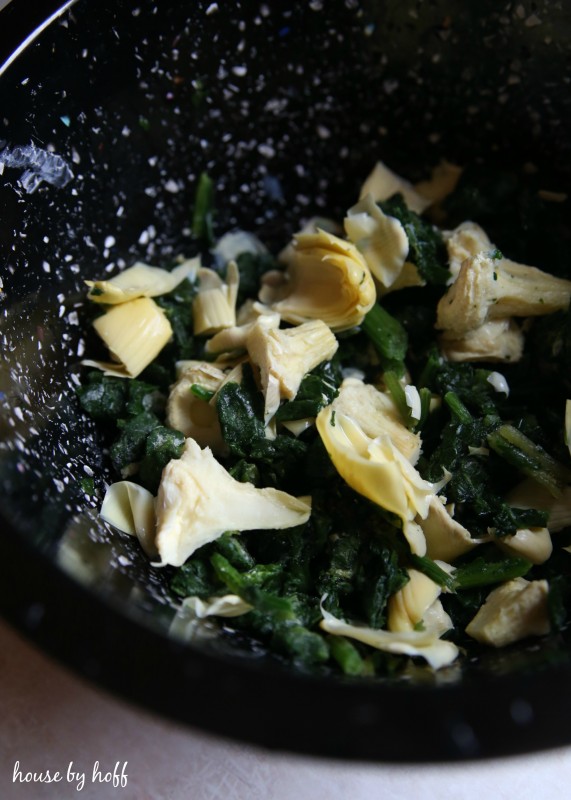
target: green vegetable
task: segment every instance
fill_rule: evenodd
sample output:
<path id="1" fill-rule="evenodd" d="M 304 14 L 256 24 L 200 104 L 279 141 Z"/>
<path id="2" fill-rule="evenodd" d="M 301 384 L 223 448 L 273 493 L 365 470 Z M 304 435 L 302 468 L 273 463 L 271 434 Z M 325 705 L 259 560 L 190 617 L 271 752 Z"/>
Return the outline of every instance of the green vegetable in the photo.
<path id="1" fill-rule="evenodd" d="M 194 396 L 208 403 L 212 398 L 216 392 L 207 389 L 198 384 L 192 384 L 190 390 Z"/>
<path id="2" fill-rule="evenodd" d="M 214 573 L 209 564 L 205 562 L 195 555 L 177 570 L 171 581 L 170 586 L 175 593 L 181 597 L 192 597 L 196 596 L 202 599 L 205 599 L 215 594 L 218 588 Z"/>
<path id="3" fill-rule="evenodd" d="M 505 557 L 499 560 L 487 560 L 482 557 L 477 557 L 469 563 L 458 567 L 453 574 L 453 579 L 457 590 L 470 589 L 502 583 L 526 575 L 532 567 L 531 562 L 519 557 Z"/>
<path id="4" fill-rule="evenodd" d="M 395 372 L 390 370 L 383 373 L 383 380 L 392 397 L 401 417 L 403 424 L 408 428 L 414 430 L 421 427 L 428 417 L 432 395 L 430 391 L 424 387 L 419 390 L 420 403 L 420 418 L 418 419 L 412 416 L 412 410 L 407 401 L 406 395 L 404 387 L 398 378 Z"/>
<path id="5" fill-rule="evenodd" d="M 265 253 L 255 253 L 245 252 L 237 255 L 236 262 L 239 270 L 240 280 L 237 302 L 237 307 L 240 307 L 246 299 L 256 297 L 258 293 L 261 278 L 263 274 L 269 271 L 277 269 L 279 266 L 273 256 Z"/>
<path id="6" fill-rule="evenodd" d="M 228 560 L 230 564 L 238 569 L 243 570 L 251 569 L 255 566 L 255 562 L 245 546 L 240 536 L 237 532 L 226 532 L 215 542 L 216 550 Z"/>
<path id="7" fill-rule="evenodd" d="M 256 386 L 251 370 L 244 366 L 242 384 L 227 382 L 217 394 L 216 405 L 223 437 L 232 454 L 255 464 L 258 470 L 262 485 L 271 486 L 295 483 L 295 478 L 305 460 L 307 446 L 301 441 L 289 435 L 279 434 L 273 439 L 267 439 L 263 415 L 263 398 Z"/>
<path id="8" fill-rule="evenodd" d="M 362 675 L 366 668 L 364 660 L 353 643 L 349 640 L 340 636 L 328 636 L 327 642 L 332 657 L 340 666 L 344 674 L 352 676 Z"/>
<path id="9" fill-rule="evenodd" d="M 315 417 L 323 407 L 330 404 L 338 394 L 338 389 L 342 381 L 342 375 L 339 366 L 336 362 L 325 362 L 304 377 L 294 400 L 282 404 L 276 414 L 276 420 L 280 422 Z"/>
<path id="10" fill-rule="evenodd" d="M 410 558 L 412 566 L 424 574 L 441 587 L 450 591 L 454 590 L 455 586 L 455 579 L 450 575 L 431 559 L 426 556 L 420 556 L 412 554 Z"/>
<path id="11" fill-rule="evenodd" d="M 389 547 L 381 540 L 371 537 L 362 551 L 357 575 L 356 588 L 360 609 L 368 625 L 373 628 L 381 628 L 385 626 L 387 618 L 387 606 L 390 596 L 400 590 L 409 580 L 407 572 L 399 563 L 399 557 L 397 552 Z"/>
<path id="12" fill-rule="evenodd" d="M 500 409 L 505 405 L 505 398 L 499 395 L 488 380 L 492 370 L 480 368 L 468 363 L 458 363 L 446 362 L 434 346 L 429 351 L 418 381 L 419 385 L 426 387 L 436 394 L 444 397 L 452 392 L 458 399 L 471 413 L 481 416 L 498 414 Z"/>
<path id="13" fill-rule="evenodd" d="M 400 221 L 403 226 L 409 241 L 408 261 L 415 264 L 421 277 L 429 284 L 445 285 L 450 276 L 447 266 L 447 257 L 445 245 L 441 234 L 435 227 L 408 208 L 402 195 L 398 194 L 379 204 L 384 213 L 396 218 Z"/>
<path id="14" fill-rule="evenodd" d="M 410 211 L 398 194 L 380 205 L 386 213 L 402 221 L 409 243 L 409 256 L 426 285 L 389 292 L 373 306 L 359 327 L 336 334 L 339 346 L 334 357 L 304 376 L 295 398 L 281 403 L 271 426 L 266 425 L 258 371 L 244 362 L 240 384 L 229 380 L 216 394 L 215 405 L 225 446 L 216 456 L 234 479 L 260 487 L 274 487 L 296 496 L 312 495 L 312 512 L 307 524 L 284 530 L 228 531 L 195 553 L 182 567 L 160 573 L 173 596 L 208 598 L 237 593 L 253 609 L 223 622 L 221 635 L 245 641 L 311 672 L 335 672 L 354 677 L 399 674 L 407 665 L 404 657 L 380 652 L 344 637 L 325 634 L 320 627 L 322 607 L 340 618 L 376 629 L 386 629 L 390 599 L 408 583 L 410 569 L 417 569 L 443 589 L 440 600 L 455 626 L 444 636 L 470 651 L 472 643 L 463 631 L 493 587 L 520 576 L 549 583 L 549 611 L 553 630 L 562 630 L 570 623 L 571 556 L 559 547 L 545 564 L 535 565 L 523 558 L 503 554 L 496 541 L 521 529 L 547 526 L 547 511 L 512 508 L 504 498 L 527 475 L 557 495 L 571 480 L 571 462 L 563 434 L 564 403 L 571 394 L 571 311 L 525 322 L 526 348 L 519 364 L 454 363 L 444 360 L 437 346 L 436 307 L 450 279 L 443 236 L 431 223 Z M 454 518 L 474 536 L 489 539 L 455 561 L 451 575 L 428 556 L 414 555 L 402 529 L 402 520 L 357 494 L 339 477 L 314 424 L 295 437 L 283 423 L 313 418 L 336 398 L 348 369 L 361 371 L 366 381 L 389 391 L 405 428 L 422 432 L 422 451 L 417 467 L 422 477 L 435 483 L 446 476 L 445 497 L 454 507 Z M 156 491 L 166 463 L 181 456 L 185 436 L 166 427 L 164 405 L 180 359 L 204 359 L 204 339 L 193 335 L 192 307 L 197 287 L 188 278 L 169 294 L 155 298 L 173 327 L 173 338 L 137 380 L 123 380 L 88 372 L 77 394 L 82 408 L 97 421 L 116 473 Z M 536 264 L 533 258 L 519 255 L 512 242 L 532 244 L 544 259 L 554 257 L 559 275 L 571 275 L 570 258 L 556 258 L 562 233 L 551 236 L 544 253 L 537 248 L 564 219 L 560 203 L 552 204 L 554 223 L 530 182 L 514 174 L 466 169 L 456 192 L 437 208 L 449 228 L 466 219 L 477 219 L 509 257 Z M 207 264 L 213 238 L 213 180 L 202 172 L 197 185 L 191 228 Z M 242 253 L 236 257 L 240 273 L 238 305 L 256 298 L 263 273 L 280 267 L 271 255 Z M 402 378 L 419 389 L 421 420 L 412 419 Z M 504 375 L 510 394 L 498 393 L 488 378 L 497 368 Z M 195 383 L 191 394 L 209 403 L 214 393 Z M 558 533 L 558 544 L 571 545 L 571 529 Z M 93 493 L 93 480 L 76 479 L 79 488 Z M 202 79 L 197 79 L 196 102 L 203 96 Z M 490 256 L 499 261 L 503 254 L 494 246 Z M 426 619 L 416 630 L 430 627 Z"/>
<path id="15" fill-rule="evenodd" d="M 164 310 L 173 330 L 173 341 L 164 348 L 159 355 L 158 362 L 164 364 L 168 364 L 173 373 L 172 367 L 176 361 L 196 357 L 196 346 L 193 334 L 193 324 L 192 301 L 196 293 L 196 286 L 186 279 L 171 293 L 155 298 L 155 302 Z M 147 370 L 143 375 L 147 377 Z"/>
<path id="16" fill-rule="evenodd" d="M 105 422 L 115 421 L 123 415 L 127 397 L 127 386 L 126 381 L 120 378 L 105 377 L 100 371 L 91 371 L 86 377 L 86 382 L 80 386 L 76 390 L 80 403 L 85 412 L 95 420 Z"/>
<path id="17" fill-rule="evenodd" d="M 210 247 L 215 241 L 213 229 L 214 203 L 214 185 L 212 180 L 206 172 L 202 172 L 199 177 L 195 198 L 192 220 L 192 232 L 195 238 L 205 241 Z"/>
<path id="18" fill-rule="evenodd" d="M 272 642 L 278 652 L 283 652 L 302 664 L 309 665 L 326 662 L 329 658 L 330 652 L 326 640 L 322 635 L 315 633 L 300 625 L 295 624 L 290 626 L 282 625 L 276 627 Z"/>
<path id="19" fill-rule="evenodd" d="M 405 368 L 404 361 L 407 351 L 408 339 L 406 333 L 400 322 L 389 314 L 384 308 L 377 303 L 372 308 L 365 317 L 362 324 L 362 328 L 373 344 L 378 354 L 384 369 L 394 371 L 400 378 L 404 373 Z"/>
<path id="20" fill-rule="evenodd" d="M 111 459 L 114 467 L 118 472 L 142 459 L 145 453 L 145 445 L 148 434 L 155 428 L 160 427 L 160 420 L 151 412 L 144 411 L 124 423 L 119 437 L 110 450 Z"/>
<path id="21" fill-rule="evenodd" d="M 163 469 L 173 459 L 180 458 L 183 452 L 185 439 L 181 432 L 163 426 L 159 426 L 152 429 L 146 437 L 144 455 L 139 466 L 139 477 L 142 484 L 154 494 L 156 494 Z"/>
<path id="22" fill-rule="evenodd" d="M 562 487 L 571 480 L 571 470 L 555 460 L 538 445 L 533 442 L 520 431 L 510 425 L 503 425 L 488 435 L 487 440 L 491 448 L 506 461 L 548 489 L 553 496 L 561 495 Z"/>
<path id="23" fill-rule="evenodd" d="M 164 414 L 166 403 L 166 398 L 164 394 L 156 385 L 138 380 L 133 380 L 128 381 L 128 399 L 125 408 L 126 415 L 131 416 L 135 416 L 143 412 L 150 412 L 162 417 Z"/>

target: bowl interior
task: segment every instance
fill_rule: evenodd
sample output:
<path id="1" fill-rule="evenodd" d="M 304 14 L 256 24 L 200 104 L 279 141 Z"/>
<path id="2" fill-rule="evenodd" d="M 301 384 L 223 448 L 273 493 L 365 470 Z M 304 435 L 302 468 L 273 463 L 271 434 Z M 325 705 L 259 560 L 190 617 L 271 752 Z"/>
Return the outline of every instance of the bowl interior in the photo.
<path id="1" fill-rule="evenodd" d="M 536 714 L 534 692 L 549 691 L 541 673 L 568 677 L 569 650 L 557 639 L 540 648 L 527 644 L 451 671 L 444 679 L 410 674 L 405 686 L 354 685 L 293 675 L 251 653 L 241 657 L 212 637 L 184 647 L 168 636 L 174 610 L 164 582 L 131 540 L 111 536 L 96 514 L 110 473 L 97 429 L 79 410 L 74 391 L 89 341 L 81 324 L 83 279 L 114 271 L 139 259 L 160 266 L 196 251 L 190 224 L 198 176 L 206 170 L 216 184 L 216 232 L 240 228 L 254 231 L 270 247 L 282 247 L 302 219 L 317 214 L 340 218 L 356 197 L 361 182 L 379 158 L 415 181 L 440 160 L 520 167 L 530 162 L 563 188 L 571 170 L 570 118 L 568 12 L 539 2 L 531 13 L 500 9 L 490 0 L 474 6 L 456 1 L 413 4 L 352 0 L 301 4 L 213 3 L 90 2 L 78 0 L 29 44 L 0 77 L 1 116 L 0 141 L 5 164 L 0 187 L 1 360 L 0 367 L 2 524 L 17 563 L 35 564 L 37 586 L 24 588 L 13 575 L 0 594 L 7 615 L 57 654 L 116 689 L 187 721 L 277 746 L 369 758 L 453 758 L 512 751 L 567 741 L 563 718 L 546 737 L 517 722 L 511 705 L 521 694 Z M 125 646 L 119 635 L 82 643 L 81 658 L 54 633 L 66 621 L 86 640 L 76 619 L 82 607 L 122 633 L 145 665 L 149 647 L 167 647 L 169 657 L 156 669 L 198 673 L 207 686 L 215 673 L 235 700 L 228 672 L 249 700 L 279 686 L 323 715 L 331 701 L 346 704 L 346 734 L 297 734 L 293 712 L 283 703 L 281 729 L 260 711 L 260 721 L 240 726 L 184 698 L 178 705 L 166 690 L 146 699 L 144 676 L 128 687 L 108 661 Z M 422 737 L 373 733 L 375 724 L 403 704 L 421 703 L 425 715 L 437 697 L 448 709 L 439 735 L 429 747 Z M 507 736 L 489 733 L 477 698 L 480 691 L 504 692 L 512 687 L 501 707 Z M 462 740 L 460 724 L 478 732 Z M 53 625 L 44 619 L 45 608 L 53 608 Z"/>

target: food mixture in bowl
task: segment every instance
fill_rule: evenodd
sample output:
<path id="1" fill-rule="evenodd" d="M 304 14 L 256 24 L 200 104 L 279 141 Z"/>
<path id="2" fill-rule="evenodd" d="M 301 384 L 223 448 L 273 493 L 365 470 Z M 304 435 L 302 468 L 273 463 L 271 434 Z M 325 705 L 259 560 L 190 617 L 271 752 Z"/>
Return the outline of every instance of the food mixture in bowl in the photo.
<path id="1" fill-rule="evenodd" d="M 571 337 L 568 311 L 571 289 L 564 225 L 569 200 L 557 187 L 545 186 L 529 164 L 516 175 L 440 163 L 430 178 L 413 186 L 379 161 L 342 220 L 310 219 L 280 253 L 270 253 L 256 236 L 239 230 L 215 236 L 212 185 L 206 173 L 199 181 L 192 221 L 197 253 L 163 269 L 137 263 L 111 278 L 89 280 L 84 322 L 94 329 L 78 395 L 82 408 L 99 423 L 117 479 L 107 490 L 100 514 L 114 529 L 137 536 L 151 562 L 166 574 L 177 610 L 172 633 L 189 637 L 212 625 L 242 647 L 266 650 L 301 667 L 362 677 L 406 671 L 411 659 L 438 670 L 484 648 L 499 647 L 564 628 L 571 582 L 570 481 L 571 400 L 567 384 Z M 541 251 L 541 263 L 528 264 L 525 253 Z"/>

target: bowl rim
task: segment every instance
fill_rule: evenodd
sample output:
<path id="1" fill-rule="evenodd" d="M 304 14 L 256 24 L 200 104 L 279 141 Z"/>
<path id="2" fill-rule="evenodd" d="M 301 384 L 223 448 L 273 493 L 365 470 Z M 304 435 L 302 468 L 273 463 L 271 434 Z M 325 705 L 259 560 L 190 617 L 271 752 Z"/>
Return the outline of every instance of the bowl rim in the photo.
<path id="1" fill-rule="evenodd" d="M 500 675 L 448 685 L 391 684 L 312 676 L 238 657 L 222 658 L 168 638 L 73 579 L 21 534 L 0 508 L 0 528 L 3 532 L 3 557 L 0 561 L 0 613 L 13 627 L 61 663 L 106 690 L 168 718 L 218 734 L 278 750 L 372 762 L 436 762 L 499 757 L 552 748 L 570 743 L 571 695 L 567 692 L 570 668 L 561 664 L 530 674 Z M 38 4 L 10 3 L 0 11 L 1 24 L 7 35 L 0 49 L 0 75 L 53 22 L 78 1 L 44 0 Z"/>
<path id="2" fill-rule="evenodd" d="M 0 41 L 0 77 L 6 71 L 18 56 L 22 52 L 55 20 L 64 14 L 78 0 L 66 0 L 62 4 L 61 0 L 42 0 L 32 4 L 10 1 L 0 11 L 3 35 Z"/>

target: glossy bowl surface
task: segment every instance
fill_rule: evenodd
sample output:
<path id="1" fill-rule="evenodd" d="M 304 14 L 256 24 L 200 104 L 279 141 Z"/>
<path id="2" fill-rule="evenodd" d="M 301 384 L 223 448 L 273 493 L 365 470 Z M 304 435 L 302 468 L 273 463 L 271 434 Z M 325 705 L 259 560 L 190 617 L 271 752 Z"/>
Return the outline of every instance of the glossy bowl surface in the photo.
<path id="1" fill-rule="evenodd" d="M 378 157 L 414 180 L 444 156 L 459 163 L 481 159 L 493 164 L 533 163 L 566 185 L 571 171 L 569 13 L 562 4 L 536 3 L 533 13 L 489 1 L 471 5 L 457 0 L 405 3 L 342 0 L 282 3 L 168 3 L 78 0 L 61 10 L 47 2 L 35 18 L 16 2 L 0 13 L 0 27 L 9 33 L 0 52 L 8 61 L 0 76 L 0 147 L 4 168 L 0 181 L 0 343 L 0 472 L 3 557 L 0 561 L 0 609 L 3 615 L 48 651 L 101 685 L 168 716 L 217 733 L 297 752 L 382 761 L 425 761 L 498 756 L 571 742 L 570 649 L 562 636 L 488 655 L 432 677 L 421 671 L 395 681 L 360 682 L 298 674 L 278 663 L 210 639 L 188 645 L 168 635 L 173 613 L 163 581 L 131 541 L 111 535 L 96 515 L 109 474 L 98 431 L 80 412 L 74 393 L 81 359 L 88 345 L 80 320 L 84 278 L 143 259 L 162 266 L 179 253 L 193 254 L 190 215 L 198 175 L 206 169 L 217 184 L 217 232 L 239 227 L 256 231 L 269 246 L 282 246 L 303 216 L 343 214 Z M 52 21 L 9 58 L 26 34 L 55 11 Z"/>

